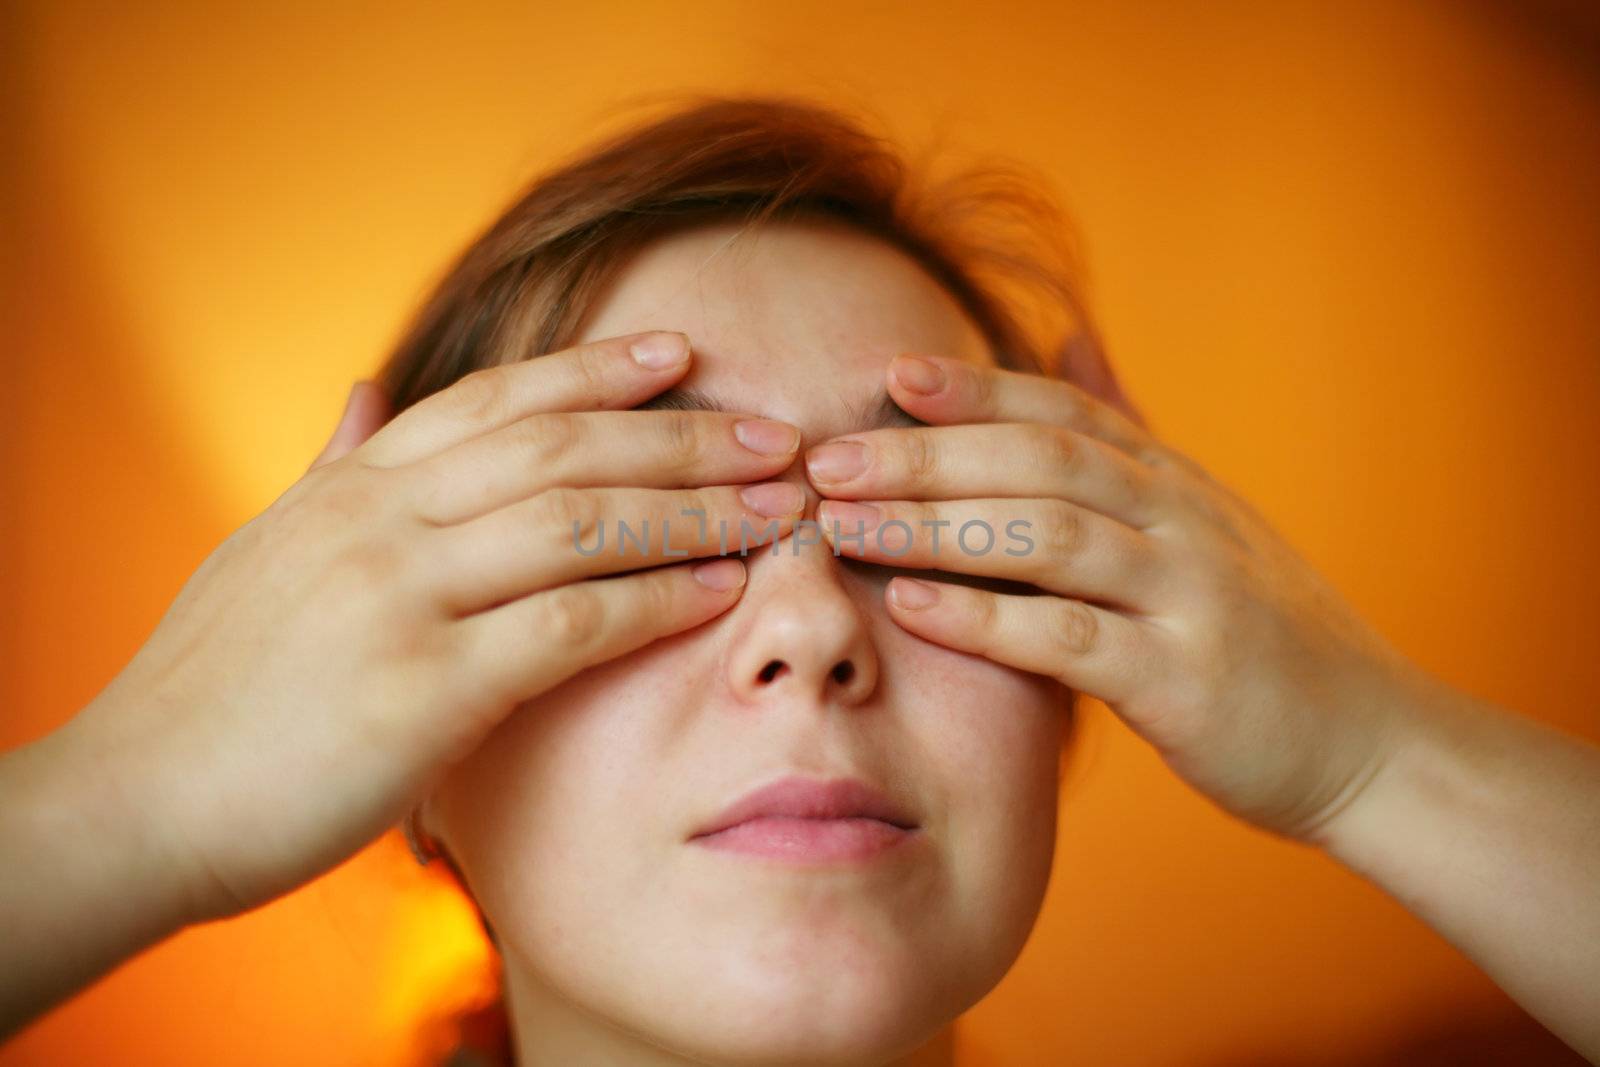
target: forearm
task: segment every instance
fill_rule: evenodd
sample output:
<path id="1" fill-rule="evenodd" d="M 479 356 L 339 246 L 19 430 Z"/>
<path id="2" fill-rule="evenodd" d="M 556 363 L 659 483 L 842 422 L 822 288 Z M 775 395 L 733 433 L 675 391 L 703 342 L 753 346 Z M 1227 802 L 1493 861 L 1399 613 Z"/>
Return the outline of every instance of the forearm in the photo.
<path id="1" fill-rule="evenodd" d="M 119 779 L 72 725 L 36 742 L 0 756 L 0 911 L 6 933 L 0 940 L 0 1038 L 5 1037 L 130 956 L 183 926 L 187 908 L 168 858 L 160 855 L 147 822 L 155 816 Z"/>
<path id="2" fill-rule="evenodd" d="M 1600 748 L 1423 678 L 1394 751 L 1362 795 L 1318 834 L 1316 841 L 1342 863 L 1382 887 L 1470 957 L 1530 1013 L 1590 1060 L 1600 1059 Z"/>

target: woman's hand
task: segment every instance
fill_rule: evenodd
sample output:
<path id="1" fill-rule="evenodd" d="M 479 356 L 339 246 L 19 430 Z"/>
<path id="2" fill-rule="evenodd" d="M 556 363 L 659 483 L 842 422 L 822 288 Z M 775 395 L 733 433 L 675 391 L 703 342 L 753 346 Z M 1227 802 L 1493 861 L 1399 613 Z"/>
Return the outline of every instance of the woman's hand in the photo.
<path id="1" fill-rule="evenodd" d="M 512 708 L 589 666 L 710 619 L 737 602 L 745 574 L 738 558 L 654 567 L 719 551 L 690 512 L 760 531 L 776 518 L 785 533 L 803 502 L 792 483 L 748 488 L 790 466 L 800 437 L 788 424 L 704 412 L 624 411 L 680 380 L 690 362 L 683 335 L 645 333 L 476 372 L 404 412 L 358 446 L 338 436 L 303 478 L 215 550 L 184 586 L 146 645 L 69 729 L 80 766 L 113 778 L 157 840 L 153 849 L 183 873 L 189 919 L 226 915 L 260 904 L 324 871 L 397 822 L 447 765 L 470 752 Z M 618 524 L 648 531 L 648 553 L 618 551 Z"/>
<path id="2" fill-rule="evenodd" d="M 930 641 L 1044 675 L 1099 698 L 1158 749 L 1172 769 L 1221 806 L 1258 826 L 1314 844 L 1389 892 L 1479 964 L 1533 1015 L 1592 1060 L 1600 1048 L 1600 748 L 1457 691 L 1414 666 L 1380 636 L 1239 496 L 1108 405 L 1067 383 L 939 358 L 900 357 L 889 367 L 888 390 L 898 406 L 931 426 L 845 435 L 808 451 L 808 474 L 823 496 L 820 522 L 841 553 L 889 565 L 1016 580 L 1037 595 L 1001 593 L 961 583 L 895 577 L 885 592 L 891 615 L 902 627 Z"/>
<path id="3" fill-rule="evenodd" d="M 965 584 L 896 577 L 887 588 L 891 614 L 900 625 L 925 639 L 1046 676 L 1101 699 L 1156 748 L 1180 775 L 1223 807 L 1257 825 L 1291 836 L 1306 836 L 1356 795 L 1381 764 L 1408 666 L 1243 499 L 1111 407 L 1066 382 L 944 359 L 902 356 L 891 365 L 887 386 L 896 404 L 932 427 L 858 432 L 816 446 L 806 455 L 810 479 L 824 497 L 819 520 L 842 554 L 893 566 L 1008 579 L 1038 587 L 1044 595 L 1007 594 Z"/>

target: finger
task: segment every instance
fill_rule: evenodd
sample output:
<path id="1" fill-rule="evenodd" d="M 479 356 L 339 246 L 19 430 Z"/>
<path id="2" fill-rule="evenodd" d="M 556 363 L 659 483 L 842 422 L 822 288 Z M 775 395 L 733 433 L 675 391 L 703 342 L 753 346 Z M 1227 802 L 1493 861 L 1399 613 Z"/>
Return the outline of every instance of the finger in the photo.
<path id="1" fill-rule="evenodd" d="M 462 522 L 556 486 L 631 486 L 664 488 L 757 482 L 774 476 L 792 464 L 801 437 L 798 428 L 784 422 L 711 412 L 652 410 L 539 414 L 470 439 L 410 467 L 404 474 L 415 487 L 415 507 L 427 520 L 441 525 Z"/>
<path id="2" fill-rule="evenodd" d="M 649 332 L 597 341 L 545 355 L 474 371 L 402 412 L 364 447 L 364 458 L 371 466 L 392 467 L 414 462 L 476 436 L 542 412 L 631 408 L 678 381 L 688 369 L 690 353 L 686 335 L 674 332 Z"/>
<path id="3" fill-rule="evenodd" d="M 721 486 L 676 490 L 628 488 L 555 488 L 464 523 L 435 530 L 425 551 L 434 570 L 434 588 L 447 610 L 459 616 L 563 583 L 696 557 L 747 550 L 785 537 L 805 506 L 804 492 L 792 482 L 770 482 L 752 486 Z"/>
<path id="4" fill-rule="evenodd" d="M 1142 461 L 1168 457 L 1173 451 L 1120 411 L 1068 381 L 941 357 L 905 354 L 892 361 L 886 375 L 890 396 L 899 407 L 922 421 L 938 425 L 954 423 L 1033 422 L 1059 426 L 1095 437 Z"/>
<path id="5" fill-rule="evenodd" d="M 806 453 L 807 476 L 824 496 L 845 499 L 956 499 L 978 497 L 1061 497 L 1139 529 L 1153 525 L 1163 513 L 1164 491 L 1154 471 L 1117 448 L 1091 436 L 1061 427 L 1030 423 L 884 429 L 847 435 L 817 445 Z"/>
<path id="6" fill-rule="evenodd" d="M 506 706 L 535 697 L 582 670 L 643 647 L 654 640 L 694 627 L 724 612 L 740 598 L 745 579 L 745 566 L 738 558 L 726 558 L 685 566 L 663 567 L 617 577 L 578 582 L 518 599 L 460 621 L 464 652 L 460 660 L 467 684 L 489 686 L 497 706 Z"/>
<path id="7" fill-rule="evenodd" d="M 955 584 L 897 577 L 886 588 L 886 604 L 895 622 L 919 637 L 950 648 L 982 656 L 999 663 L 1052 678 L 1110 704 L 1126 702 L 1148 680 L 1154 650 L 1145 628 L 1123 615 L 1075 600 L 1046 595 L 1032 596 L 1002 594 Z"/>
<path id="8" fill-rule="evenodd" d="M 322 451 L 307 470 L 312 470 L 343 457 L 374 434 L 392 415 L 387 397 L 376 383 L 363 380 L 354 383 L 348 396 L 338 425 Z"/>
<path id="9" fill-rule="evenodd" d="M 947 502 L 895 501 L 852 502 L 825 500 L 819 506 L 818 519 L 825 537 L 841 555 L 896 567 L 937 570 L 1028 583 L 1051 593 L 1099 602 L 1147 614 L 1156 611 L 1158 595 L 1167 585 L 1167 560 L 1151 537 L 1092 511 L 1055 499 L 976 499 Z"/>

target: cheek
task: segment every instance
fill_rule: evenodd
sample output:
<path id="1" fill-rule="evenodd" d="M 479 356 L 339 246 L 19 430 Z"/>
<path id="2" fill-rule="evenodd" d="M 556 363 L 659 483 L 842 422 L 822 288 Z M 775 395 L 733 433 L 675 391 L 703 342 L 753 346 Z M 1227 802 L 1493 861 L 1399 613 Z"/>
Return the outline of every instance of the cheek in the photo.
<path id="1" fill-rule="evenodd" d="M 910 700 L 906 731 L 916 750 L 915 763 L 937 819 L 952 870 L 953 892 L 961 898 L 964 912 L 989 924 L 989 934 L 1002 943 L 984 945 L 983 955 L 1001 955 L 1019 949 L 1037 915 L 1049 875 L 1054 850 L 1061 747 L 1069 721 L 1070 692 L 1055 682 L 911 638 L 916 646 L 898 649 L 895 661 L 921 697 Z"/>
<path id="2" fill-rule="evenodd" d="M 583 924 L 626 911 L 645 899 L 682 834 L 661 802 L 660 787 L 682 745 L 686 710 L 701 702 L 672 660 L 671 641 L 583 674 L 517 709 L 469 758 L 454 768 L 432 798 L 442 836 L 503 943 L 536 947 L 541 955 L 558 956 L 565 945 L 581 945 Z"/>
<path id="3" fill-rule="evenodd" d="M 940 782 L 962 784 L 947 795 L 955 803 L 982 796 L 1004 807 L 1007 815 L 1019 814 L 1046 798 L 1053 811 L 1061 749 L 1069 722 L 1071 692 L 1050 680 L 902 634 L 887 660 L 892 666 L 886 680 L 904 693 L 904 729 L 916 742 Z"/>

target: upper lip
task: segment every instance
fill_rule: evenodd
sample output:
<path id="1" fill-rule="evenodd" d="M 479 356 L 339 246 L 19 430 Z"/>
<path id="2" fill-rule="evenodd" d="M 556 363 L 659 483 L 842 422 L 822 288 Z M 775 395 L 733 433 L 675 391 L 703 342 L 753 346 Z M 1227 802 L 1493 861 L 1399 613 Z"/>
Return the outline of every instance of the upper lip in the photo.
<path id="1" fill-rule="evenodd" d="M 817 779 L 790 775 L 747 793 L 694 832 L 690 838 L 709 835 L 750 820 L 765 817 L 780 817 L 822 819 L 872 818 L 906 829 L 916 829 L 916 821 L 880 789 L 860 779 L 850 778 Z"/>

